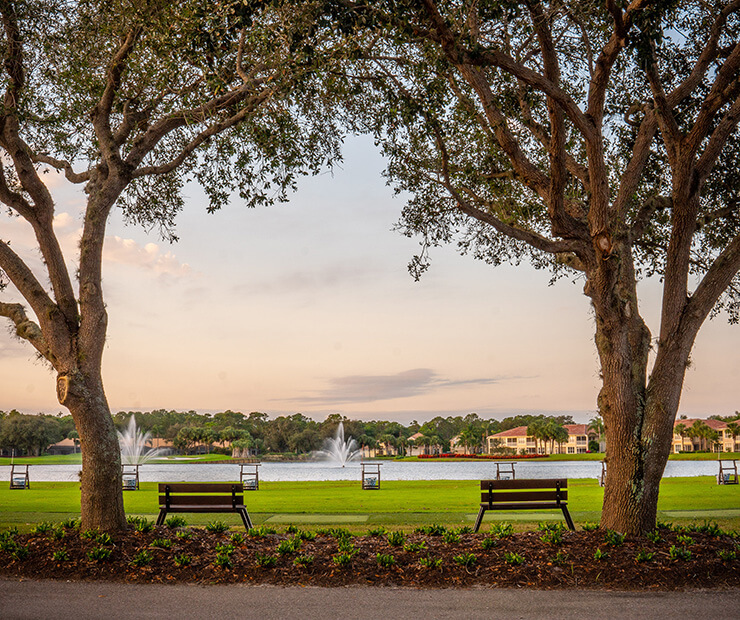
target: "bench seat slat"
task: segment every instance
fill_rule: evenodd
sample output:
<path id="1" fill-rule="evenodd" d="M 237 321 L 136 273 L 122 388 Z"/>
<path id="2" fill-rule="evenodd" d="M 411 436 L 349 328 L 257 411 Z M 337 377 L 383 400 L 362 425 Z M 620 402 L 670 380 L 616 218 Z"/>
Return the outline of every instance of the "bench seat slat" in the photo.
<path id="1" fill-rule="evenodd" d="M 554 502 L 537 502 L 517 503 L 513 502 L 497 503 L 490 505 L 486 502 L 480 504 L 481 508 L 485 508 L 487 510 L 529 510 L 533 509 L 537 510 L 542 509 L 558 509 L 558 510 L 567 505 L 568 504 L 564 502 L 558 505 Z"/>
<path id="2" fill-rule="evenodd" d="M 240 504 L 244 504 L 244 499 L 243 495 L 235 495 L 235 503 L 232 499 L 232 495 L 169 495 L 169 506 L 182 505 L 196 505 L 194 506 L 207 505 L 232 506 L 233 503 Z M 166 505 L 166 496 L 162 494 L 159 498 L 160 507 Z"/>
<path id="3" fill-rule="evenodd" d="M 549 490 L 525 491 L 520 492 L 514 491 L 495 491 L 491 493 L 485 492 L 481 494 L 481 502 L 489 502 L 489 500 L 495 503 L 501 502 L 512 501 L 524 502 L 527 501 L 540 501 L 549 500 L 556 501 L 558 494 L 555 489 Z M 560 500 L 567 501 L 567 491 L 560 491 Z"/>
<path id="4" fill-rule="evenodd" d="M 504 480 L 480 480 L 480 490 L 487 490 L 489 487 L 496 490 L 503 489 L 544 489 L 555 488 L 559 482 L 561 489 L 567 488 L 567 479 L 526 479 Z"/>
<path id="5" fill-rule="evenodd" d="M 159 493 L 164 493 L 168 486 L 171 493 L 231 493 L 234 486 L 238 492 L 242 486 L 238 483 L 232 483 L 228 482 L 226 483 L 159 483 Z"/>
<path id="6" fill-rule="evenodd" d="M 198 513 L 213 513 L 232 512 L 236 512 L 240 509 L 244 509 L 246 507 L 242 505 L 237 505 L 235 511 L 231 506 L 215 505 L 204 505 L 200 506 L 186 505 L 181 506 L 171 505 L 167 510 L 167 512 Z"/>

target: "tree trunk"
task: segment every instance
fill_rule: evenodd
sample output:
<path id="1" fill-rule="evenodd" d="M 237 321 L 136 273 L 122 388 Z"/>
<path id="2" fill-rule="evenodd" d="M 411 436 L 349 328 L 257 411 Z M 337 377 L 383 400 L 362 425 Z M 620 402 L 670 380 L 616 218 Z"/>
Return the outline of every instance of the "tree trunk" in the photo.
<path id="1" fill-rule="evenodd" d="M 79 372 L 72 376 L 61 376 L 58 382 L 66 383 L 67 390 L 60 389 L 59 400 L 71 411 L 80 439 L 82 458 L 81 499 L 81 528 L 86 529 L 97 529 L 110 532 L 124 530 L 127 526 L 123 503 L 120 446 L 100 377 L 83 377 Z"/>

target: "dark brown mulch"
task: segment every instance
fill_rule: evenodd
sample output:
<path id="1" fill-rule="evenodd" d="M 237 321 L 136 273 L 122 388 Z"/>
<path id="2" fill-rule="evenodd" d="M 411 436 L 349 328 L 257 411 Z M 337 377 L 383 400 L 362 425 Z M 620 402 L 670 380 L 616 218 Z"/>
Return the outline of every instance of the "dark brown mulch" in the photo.
<path id="1" fill-rule="evenodd" d="M 483 541 L 493 535 L 463 533 L 458 541 L 446 541 L 443 537 L 416 533 L 405 536 L 405 546 L 391 546 L 386 536 L 355 535 L 348 539 L 350 561 L 345 566 L 336 563 L 341 554 L 342 530 L 323 531 L 310 540 L 303 540 L 296 552 L 280 553 L 277 547 L 297 534 L 284 532 L 257 537 L 244 534 L 232 541 L 233 531 L 221 535 L 194 528 L 189 539 L 178 538 L 176 531 L 161 526 L 146 534 L 132 531 L 114 536 L 112 541 L 83 537 L 77 529 L 56 530 L 0 537 L 0 573 L 3 577 L 40 579 L 99 580 L 137 583 L 234 583 L 330 586 L 367 585 L 427 588 L 484 586 L 489 587 L 579 588 L 633 590 L 676 590 L 702 588 L 740 588 L 740 540 L 726 534 L 691 532 L 682 534 L 690 539 L 679 539 L 680 533 L 662 529 L 658 543 L 644 538 L 626 540 L 616 547 L 607 543 L 605 531 L 562 532 L 562 541 L 559 545 L 542 541 L 542 532 L 525 532 L 495 539 L 495 546 L 484 550 Z M 111 550 L 108 559 L 91 559 L 90 552 L 98 548 Z M 165 550 L 152 545 L 156 539 L 170 539 L 171 547 Z M 175 559 L 187 555 L 192 560 L 188 566 L 177 566 Z M 683 558 L 671 557 L 671 547 L 687 550 Z M 233 551 L 220 551 L 222 566 L 218 566 L 219 546 L 233 544 Z M 148 564 L 137 566 L 134 558 L 152 555 Z M 260 558 L 275 557 L 275 566 L 260 565 Z M 597 549 L 606 554 L 601 560 L 594 557 Z M 313 558 L 302 566 L 296 558 Z M 524 562 L 515 565 L 516 557 L 516 553 Z"/>

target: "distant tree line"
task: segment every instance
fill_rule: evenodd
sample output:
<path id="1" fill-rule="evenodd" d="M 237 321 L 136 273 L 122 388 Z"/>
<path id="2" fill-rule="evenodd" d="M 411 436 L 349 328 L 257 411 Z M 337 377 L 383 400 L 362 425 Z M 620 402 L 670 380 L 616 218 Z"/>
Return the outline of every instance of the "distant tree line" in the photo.
<path id="1" fill-rule="evenodd" d="M 408 425 L 386 420 L 370 421 L 353 420 L 339 414 L 332 414 L 324 421 L 318 422 L 300 413 L 270 419 L 267 414 L 259 412 L 244 413 L 228 410 L 213 414 L 159 409 L 148 412 L 118 412 L 113 417 L 116 428 L 122 432 L 133 415 L 140 431 L 171 443 L 178 452 L 189 453 L 203 446 L 216 451 L 230 451 L 234 447 L 253 454 L 306 454 L 322 448 L 324 440 L 334 436 L 340 421 L 344 424 L 345 436 L 352 436 L 362 447 L 390 449 L 405 455 L 410 446 L 438 446 L 441 451 L 448 452 L 453 437 L 470 452 L 484 451 L 486 439 L 489 435 L 521 426 L 538 429 L 555 429 L 574 422 L 571 416 L 517 415 L 498 420 L 481 418 L 476 412 L 461 416 L 438 416 L 423 423 L 415 421 Z M 23 414 L 14 410 L 7 413 L 0 411 L 0 448 L 3 452 L 39 456 L 51 445 L 67 438 L 75 440 L 77 436 L 71 415 Z M 421 434 L 414 440 L 409 439 L 417 433 Z M 538 434 L 538 440 L 546 436 Z"/>

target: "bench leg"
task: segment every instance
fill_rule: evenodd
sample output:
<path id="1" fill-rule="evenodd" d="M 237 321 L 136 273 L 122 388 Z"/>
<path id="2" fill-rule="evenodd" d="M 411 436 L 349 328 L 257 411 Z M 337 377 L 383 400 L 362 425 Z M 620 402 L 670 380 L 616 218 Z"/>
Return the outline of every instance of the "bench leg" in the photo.
<path id="1" fill-rule="evenodd" d="M 166 508 L 161 508 L 157 519 L 156 524 L 158 526 L 160 525 L 164 525 L 167 512 Z"/>
<path id="2" fill-rule="evenodd" d="M 239 513 L 241 517 L 245 527 L 247 530 L 252 529 L 253 526 L 251 520 L 247 511 L 245 507 L 243 510 L 239 510 Z"/>
<path id="3" fill-rule="evenodd" d="M 567 524 L 570 530 L 575 530 L 575 527 L 570 514 L 567 507 L 568 506 L 562 505 L 561 508 Z"/>
<path id="4" fill-rule="evenodd" d="M 477 516 L 474 529 L 473 531 L 474 533 L 478 532 L 479 529 L 482 522 L 483 516 L 486 510 L 486 508 L 485 507 L 481 507 Z"/>

